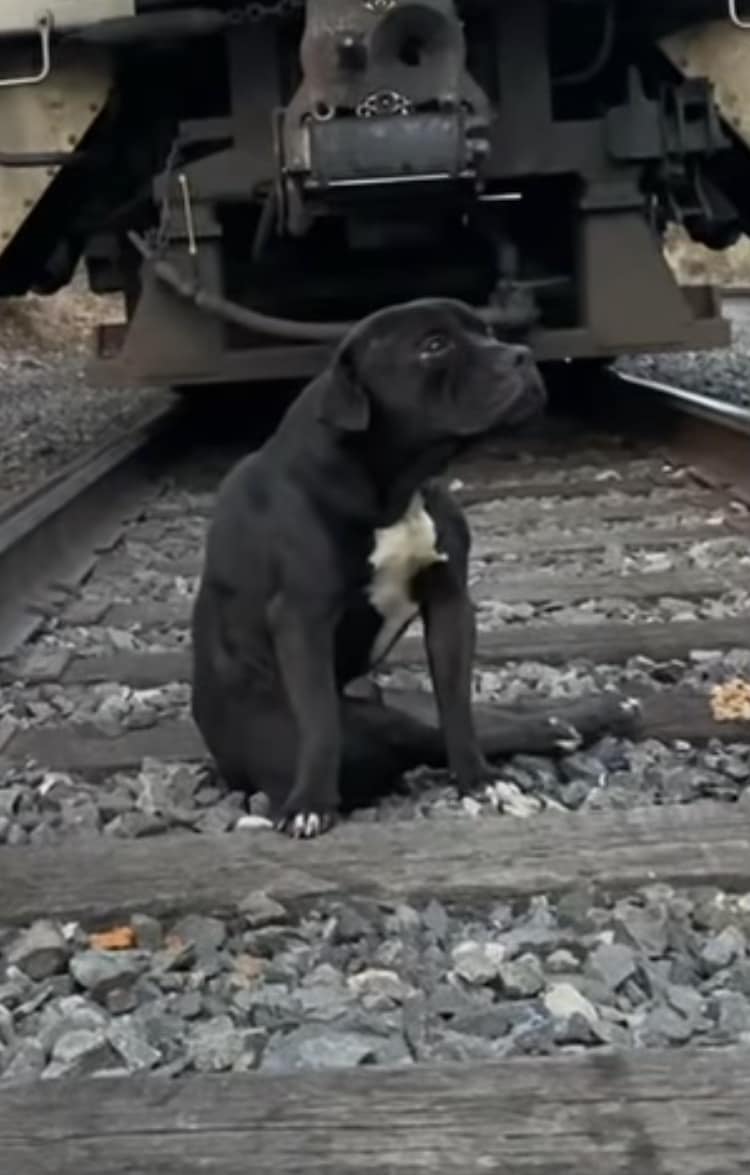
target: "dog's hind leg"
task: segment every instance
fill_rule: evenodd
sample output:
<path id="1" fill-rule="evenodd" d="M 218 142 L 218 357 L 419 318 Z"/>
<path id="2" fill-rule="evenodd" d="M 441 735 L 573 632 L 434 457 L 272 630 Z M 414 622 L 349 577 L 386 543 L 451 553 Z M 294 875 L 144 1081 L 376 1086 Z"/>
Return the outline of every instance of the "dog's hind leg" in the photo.
<path id="1" fill-rule="evenodd" d="M 386 705 L 360 701 L 344 701 L 342 711 L 344 750 L 341 781 L 342 801 L 347 808 L 365 804 L 390 790 L 404 772 L 420 766 L 443 768 L 448 765 L 444 736 L 437 724 L 434 701 L 429 695 L 388 691 Z M 608 733 L 624 736 L 635 734 L 638 721 L 638 707 L 631 701 L 615 693 L 603 693 L 596 696 L 553 704 L 532 710 L 502 710 L 486 705 L 474 707 L 481 751 L 491 763 L 517 753 L 556 755 L 569 752 Z"/>

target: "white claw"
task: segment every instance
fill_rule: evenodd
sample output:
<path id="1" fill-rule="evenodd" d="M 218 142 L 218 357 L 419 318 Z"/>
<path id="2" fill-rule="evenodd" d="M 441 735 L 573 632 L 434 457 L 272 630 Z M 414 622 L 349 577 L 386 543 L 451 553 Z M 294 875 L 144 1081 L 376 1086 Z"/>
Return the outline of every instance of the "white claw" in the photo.
<path id="1" fill-rule="evenodd" d="M 292 829 L 294 837 L 305 839 L 313 838 L 320 834 L 322 827 L 322 822 L 320 816 L 315 812 L 307 813 L 301 812 L 296 815 L 293 822 Z"/>
<path id="2" fill-rule="evenodd" d="M 557 748 L 565 753 L 573 753 L 579 749 L 581 745 L 580 739 L 576 738 L 577 739 L 558 740 L 555 744 Z"/>

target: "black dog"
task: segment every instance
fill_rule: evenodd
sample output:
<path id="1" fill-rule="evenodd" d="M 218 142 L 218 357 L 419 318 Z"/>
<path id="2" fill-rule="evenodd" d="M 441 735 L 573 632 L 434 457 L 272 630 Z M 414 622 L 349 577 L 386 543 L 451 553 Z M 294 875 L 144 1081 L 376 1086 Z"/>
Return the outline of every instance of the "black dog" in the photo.
<path id="1" fill-rule="evenodd" d="M 193 616 L 193 715 L 221 772 L 231 787 L 269 794 L 279 827 L 297 836 L 314 836 L 331 826 L 340 807 L 354 805 L 417 765 L 448 766 L 461 789 L 466 791 L 493 774 L 484 757 L 524 749 L 552 749 L 562 738 L 558 718 L 541 715 L 500 718 L 478 745 L 471 705 L 471 676 L 475 637 L 473 611 L 466 588 L 470 533 L 460 509 L 446 491 L 430 481 L 465 446 L 493 429 L 519 424 L 544 405 L 543 384 L 527 348 L 498 343 L 476 314 L 458 301 L 422 300 L 375 313 L 350 332 L 325 372 L 305 389 L 264 447 L 241 462 L 222 483 L 208 540 L 204 572 Z M 377 701 L 345 696 L 344 688 L 382 659 L 417 613 L 421 613 L 442 732 Z M 615 718 L 614 704 L 594 720 L 597 728 Z"/>

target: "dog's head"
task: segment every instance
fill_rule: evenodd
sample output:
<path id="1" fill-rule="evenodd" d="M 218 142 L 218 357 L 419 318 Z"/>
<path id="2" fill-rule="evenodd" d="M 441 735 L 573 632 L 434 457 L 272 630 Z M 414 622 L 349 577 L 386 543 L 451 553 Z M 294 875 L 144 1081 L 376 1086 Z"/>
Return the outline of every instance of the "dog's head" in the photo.
<path id="1" fill-rule="evenodd" d="M 320 416 L 329 425 L 344 433 L 363 433 L 372 429 L 393 438 L 410 451 L 446 443 L 462 445 L 495 429 L 520 425 L 544 406 L 545 394 L 541 377 L 528 348 L 499 342 L 477 313 L 463 303 L 451 300 L 425 299 L 388 308 L 361 321 L 342 342 L 322 382 Z"/>

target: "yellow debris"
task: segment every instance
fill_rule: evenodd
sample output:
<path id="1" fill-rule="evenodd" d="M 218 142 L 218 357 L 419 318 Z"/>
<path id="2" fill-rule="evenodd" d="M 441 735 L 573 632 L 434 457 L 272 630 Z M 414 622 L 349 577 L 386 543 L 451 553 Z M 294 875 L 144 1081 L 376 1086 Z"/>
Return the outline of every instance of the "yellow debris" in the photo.
<path id="1" fill-rule="evenodd" d="M 719 722 L 728 721 L 750 721 L 750 682 L 737 678 L 722 685 L 714 687 L 711 693 L 711 708 L 714 719 Z"/>

